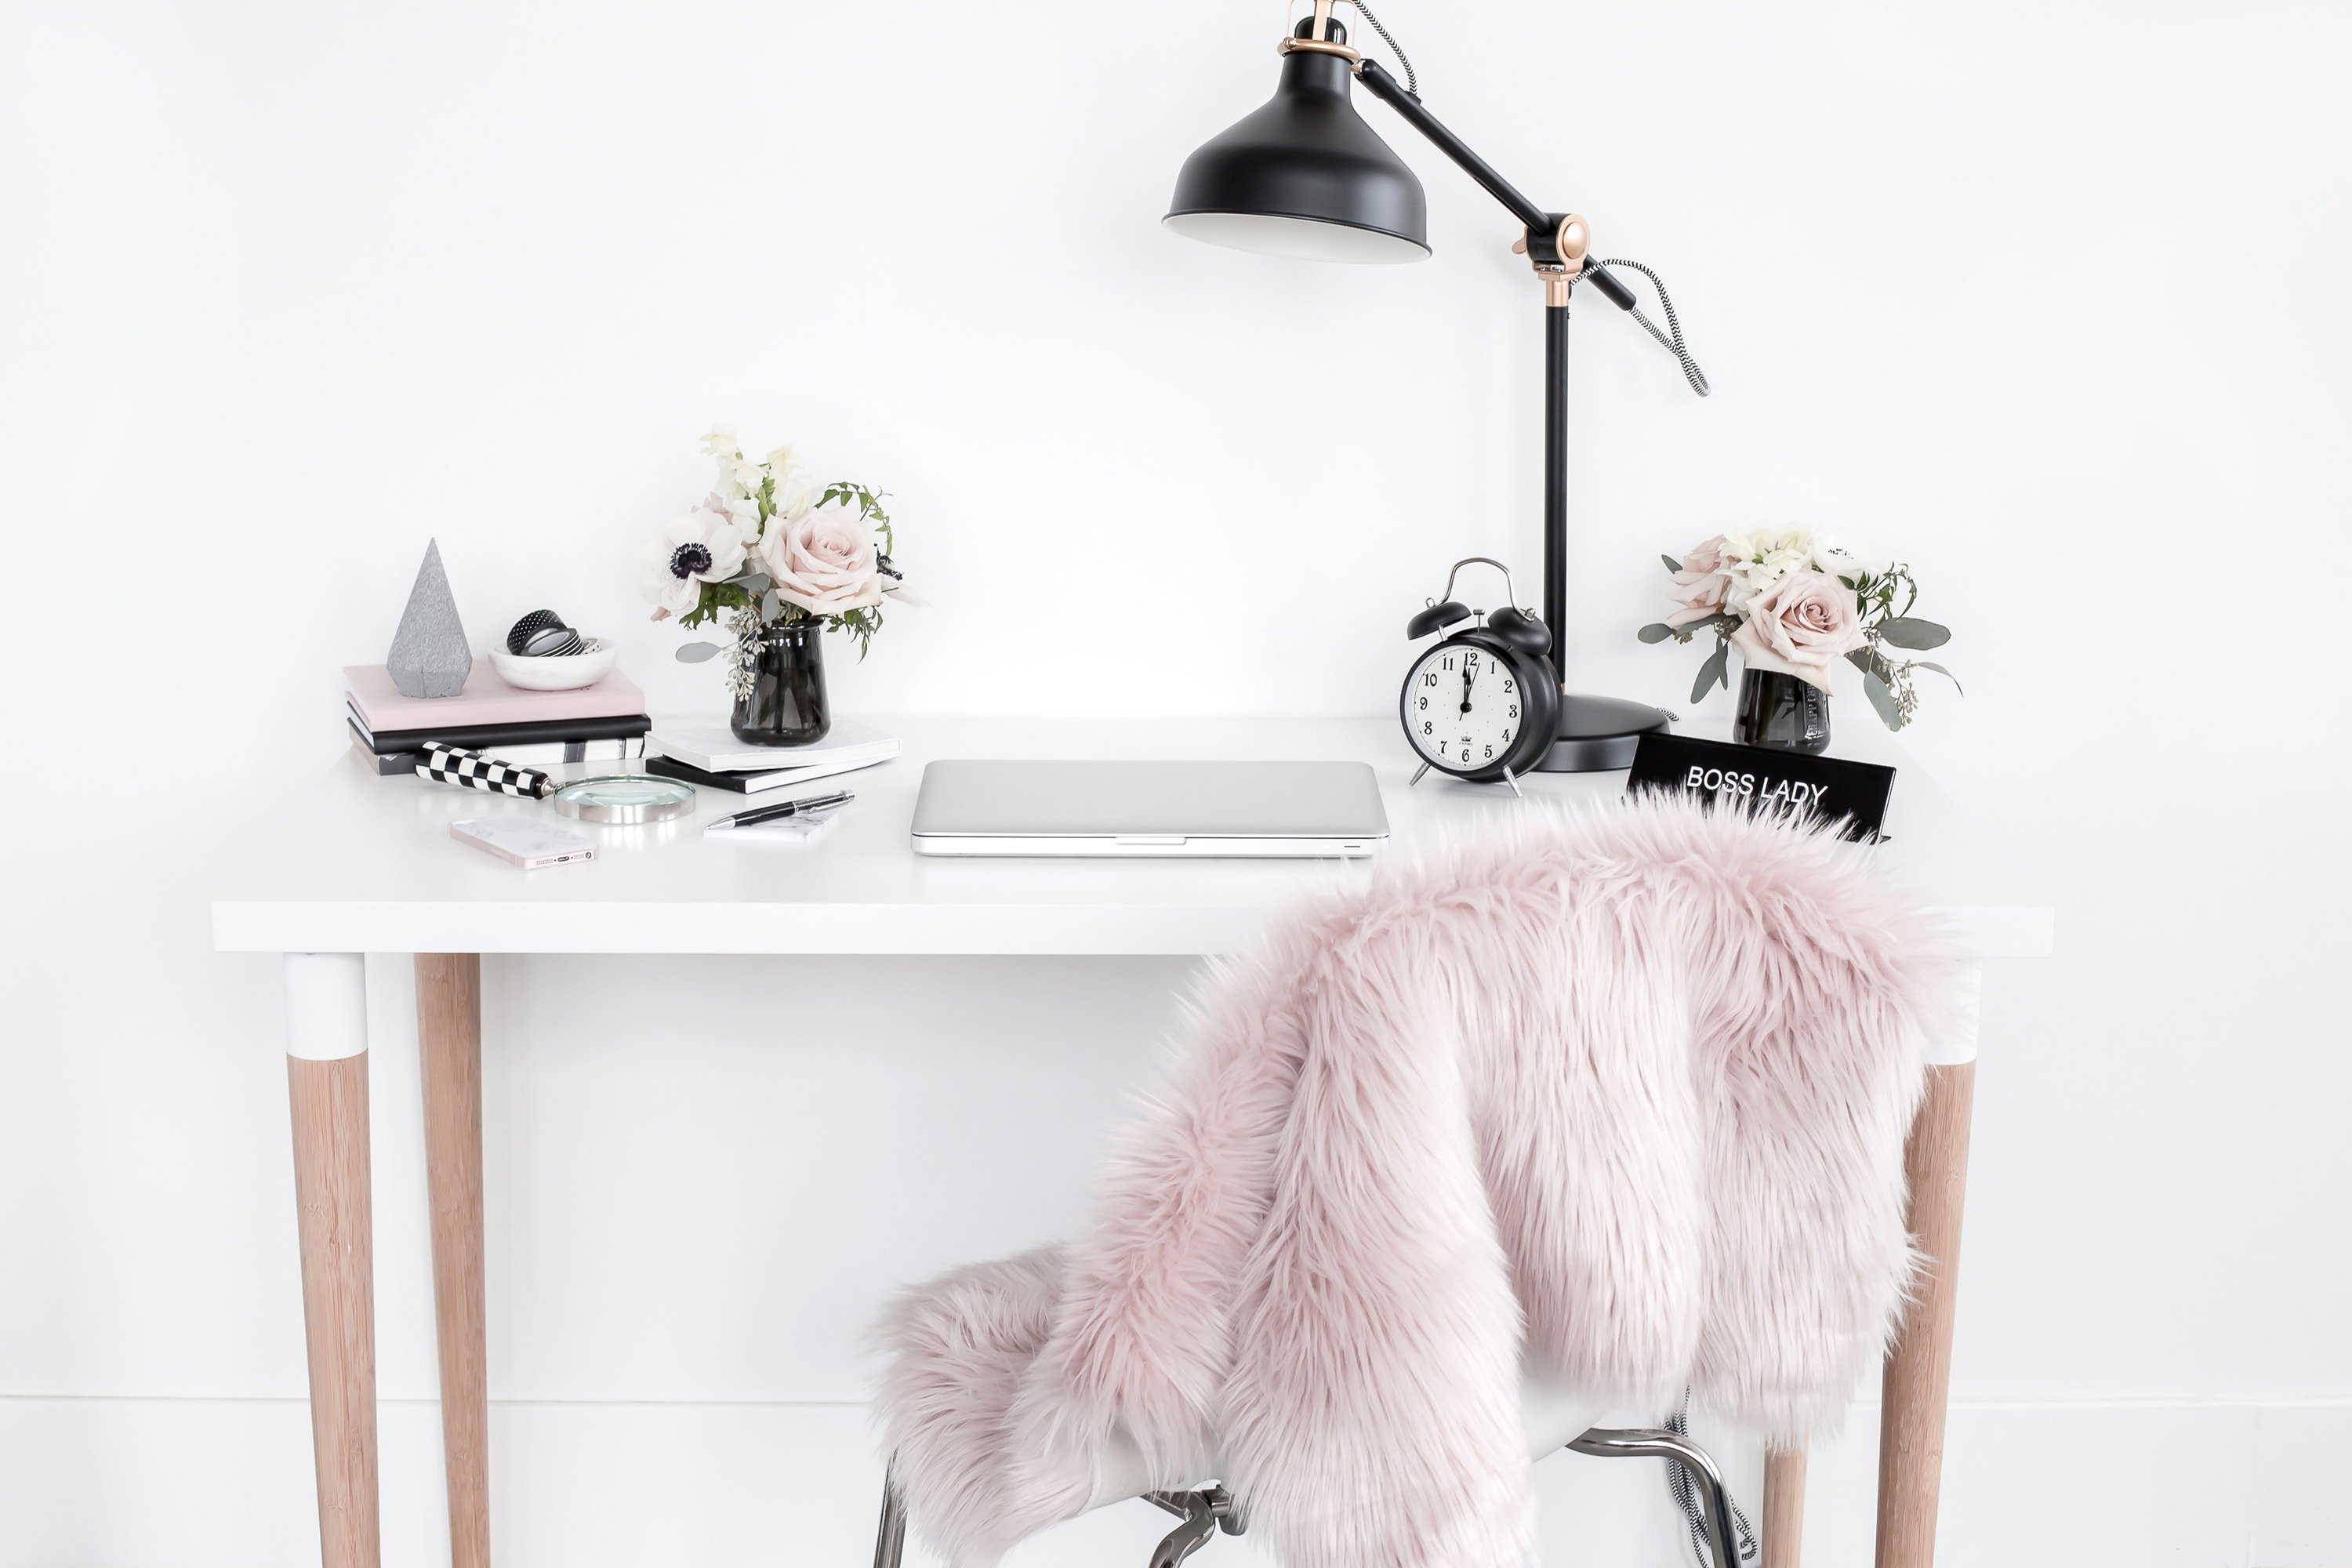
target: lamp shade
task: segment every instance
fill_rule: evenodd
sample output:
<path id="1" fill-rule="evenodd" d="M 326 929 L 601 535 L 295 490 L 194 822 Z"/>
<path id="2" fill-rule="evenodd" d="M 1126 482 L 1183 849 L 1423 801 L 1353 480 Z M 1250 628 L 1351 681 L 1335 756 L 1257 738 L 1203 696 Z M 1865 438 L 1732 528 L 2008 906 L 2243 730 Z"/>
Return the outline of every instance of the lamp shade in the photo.
<path id="1" fill-rule="evenodd" d="M 1269 102 L 1197 150 L 1182 166 L 1165 224 L 1180 235 L 1239 249 L 1319 260 L 1378 263 L 1414 262 L 1428 256 L 1425 195 L 1418 178 L 1356 112 L 1350 100 L 1350 68 L 1339 56 L 1300 50 L 1285 55 L 1280 83 Z M 1345 31 L 1333 25 L 1333 41 L 1343 41 Z"/>

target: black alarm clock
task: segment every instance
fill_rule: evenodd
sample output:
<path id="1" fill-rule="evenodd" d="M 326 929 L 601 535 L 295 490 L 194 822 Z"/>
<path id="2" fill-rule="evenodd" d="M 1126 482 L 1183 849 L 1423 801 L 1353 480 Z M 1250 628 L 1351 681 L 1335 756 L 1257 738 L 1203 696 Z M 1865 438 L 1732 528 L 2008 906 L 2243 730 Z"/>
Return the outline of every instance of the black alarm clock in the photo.
<path id="1" fill-rule="evenodd" d="M 1455 563 L 1444 595 L 1409 621 L 1408 638 L 1417 640 L 1483 615 L 1483 623 L 1453 632 L 1420 654 L 1410 668 L 1401 697 L 1401 718 L 1407 738 L 1423 762 L 1413 783 L 1433 768 L 1473 783 L 1507 782 L 1517 792 L 1517 775 L 1532 770 L 1554 742 L 1560 700 L 1559 681 L 1549 659 L 1550 635 L 1541 619 L 1509 604 L 1488 614 L 1472 610 L 1453 598 L 1454 584 L 1464 565 L 1487 564 L 1503 573 L 1507 595 L 1517 599 L 1507 568 L 1490 558 L 1473 557 Z"/>

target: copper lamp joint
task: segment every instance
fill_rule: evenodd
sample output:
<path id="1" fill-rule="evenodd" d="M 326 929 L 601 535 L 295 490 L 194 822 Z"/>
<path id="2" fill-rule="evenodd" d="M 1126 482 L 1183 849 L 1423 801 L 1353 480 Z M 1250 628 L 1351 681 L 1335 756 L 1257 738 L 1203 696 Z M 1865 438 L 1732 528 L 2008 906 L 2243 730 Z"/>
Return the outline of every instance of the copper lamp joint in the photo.
<path id="1" fill-rule="evenodd" d="M 1590 224 L 1579 214 L 1563 215 L 1549 236 L 1550 257 L 1540 256 L 1531 242 L 1531 231 L 1525 230 L 1512 247 L 1514 253 L 1528 256 L 1536 273 L 1546 282 L 1548 307 L 1563 308 L 1569 304 L 1573 285 L 1580 275 L 1590 250 Z"/>
<path id="2" fill-rule="evenodd" d="M 1277 53 L 1284 56 L 1296 52 L 1311 52 L 1326 54 L 1347 60 L 1353 68 L 1360 69 L 1362 58 L 1360 52 L 1349 46 L 1314 39 L 1286 37 L 1278 43 Z"/>
<path id="3" fill-rule="evenodd" d="M 1276 47 L 1278 55 L 1286 56 L 1293 52 L 1312 52 L 1330 55 L 1347 60 L 1353 68 L 1360 69 L 1362 57 L 1358 50 L 1331 39 L 1332 14 L 1337 0 L 1316 0 L 1312 27 L 1305 37 L 1286 34 Z"/>

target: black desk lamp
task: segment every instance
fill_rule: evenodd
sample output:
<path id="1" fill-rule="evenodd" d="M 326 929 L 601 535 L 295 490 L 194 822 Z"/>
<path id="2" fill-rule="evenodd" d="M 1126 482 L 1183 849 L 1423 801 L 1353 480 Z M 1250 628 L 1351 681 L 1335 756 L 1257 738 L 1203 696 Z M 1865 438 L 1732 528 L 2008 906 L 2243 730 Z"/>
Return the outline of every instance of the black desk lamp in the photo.
<path id="1" fill-rule="evenodd" d="M 1425 195 L 1418 178 L 1352 109 L 1349 82 L 1354 75 L 1518 218 L 1526 231 L 1513 249 L 1527 255 L 1546 288 L 1547 401 L 1543 607 L 1556 659 L 1565 649 L 1569 336 L 1571 288 L 1585 279 L 1680 357 L 1693 389 L 1705 395 L 1707 384 L 1681 344 L 1678 325 L 1670 339 L 1639 313 L 1633 292 L 1588 257 L 1591 236 L 1581 216 L 1546 212 L 1522 195 L 1426 110 L 1413 88 L 1347 45 L 1347 30 L 1330 16 L 1336 0 L 1316 0 L 1314 13 L 1281 41 L 1282 77 L 1273 100 L 1193 153 L 1181 171 L 1166 225 L 1180 235 L 1240 249 L 1318 260 L 1387 263 L 1416 261 L 1428 257 Z M 1628 767 L 1640 733 L 1667 731 L 1670 715 L 1646 704 L 1606 697 L 1563 694 L 1558 740 L 1539 766 L 1546 771 L 1595 771 Z"/>

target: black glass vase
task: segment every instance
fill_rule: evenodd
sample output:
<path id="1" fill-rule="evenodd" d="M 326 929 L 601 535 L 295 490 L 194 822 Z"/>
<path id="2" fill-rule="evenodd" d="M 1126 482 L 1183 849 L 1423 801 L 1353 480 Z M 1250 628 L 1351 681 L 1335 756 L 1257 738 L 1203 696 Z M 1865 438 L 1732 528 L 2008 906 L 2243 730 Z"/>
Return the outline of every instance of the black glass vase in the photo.
<path id="1" fill-rule="evenodd" d="M 1744 670 L 1734 720 L 1733 739 L 1743 744 L 1814 754 L 1826 751 L 1832 738 L 1828 695 L 1811 682 L 1782 672 L 1750 668 Z"/>
<path id="2" fill-rule="evenodd" d="M 807 619 L 764 627 L 754 660 L 750 693 L 737 699 L 730 719 L 730 730 L 739 740 L 749 744 L 781 747 L 806 746 L 824 738 L 830 730 L 830 715 L 822 654 L 824 626 L 820 621 Z"/>

